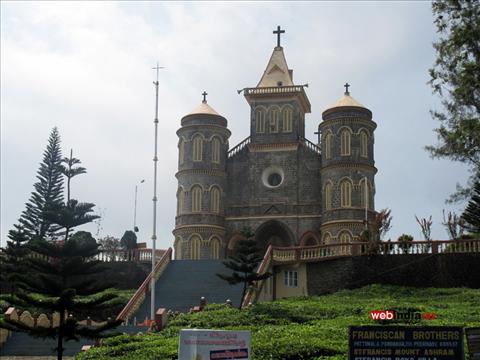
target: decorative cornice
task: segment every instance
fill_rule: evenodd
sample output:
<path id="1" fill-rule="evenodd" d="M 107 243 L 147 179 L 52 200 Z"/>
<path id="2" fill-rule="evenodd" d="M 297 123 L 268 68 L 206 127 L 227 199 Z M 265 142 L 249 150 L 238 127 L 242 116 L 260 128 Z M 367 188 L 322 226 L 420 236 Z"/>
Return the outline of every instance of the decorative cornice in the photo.
<path id="1" fill-rule="evenodd" d="M 220 129 L 221 131 L 226 133 L 227 134 L 227 138 L 229 138 L 231 134 L 231 131 L 227 128 L 223 126 L 211 124 L 207 124 L 205 125 L 187 125 L 183 126 L 176 131 L 177 135 L 180 135 L 181 132 L 188 130 L 191 130 L 188 128 L 196 128 L 200 127 L 203 129 L 212 128 L 210 129 L 218 130 Z"/>
<path id="2" fill-rule="evenodd" d="M 373 173 L 376 174 L 378 170 L 375 166 L 362 163 L 354 162 L 343 162 L 332 160 L 329 161 L 335 162 L 334 163 L 321 168 L 320 173 L 333 169 L 342 168 L 361 168 L 369 170 L 373 170 Z"/>
<path id="3" fill-rule="evenodd" d="M 181 225 L 176 227 L 172 232 L 174 235 L 183 233 L 187 232 L 192 233 L 198 232 L 196 233 L 215 232 L 218 234 L 224 235 L 226 231 L 225 232 L 225 227 L 220 226 L 211 224 L 193 224 L 191 225 Z"/>
<path id="4" fill-rule="evenodd" d="M 355 220 L 352 219 L 348 220 L 334 220 L 326 222 L 321 224 L 321 228 L 323 228 L 331 225 L 340 224 L 346 224 L 350 223 L 359 224 L 364 224 L 364 220 Z"/>
<path id="5" fill-rule="evenodd" d="M 251 143 L 246 146 L 249 148 L 250 152 L 262 152 L 283 151 L 293 151 L 298 149 L 299 144 L 300 143 L 297 142 L 293 143 L 279 143 L 261 144 Z"/>
<path id="6" fill-rule="evenodd" d="M 372 128 L 374 130 L 376 129 L 377 125 L 374 121 L 369 119 L 358 117 L 344 117 L 342 118 L 338 118 L 330 119 L 322 121 L 319 125 L 319 126 L 322 131 L 324 127 L 335 125 L 339 123 L 343 124 L 350 123 L 361 123 L 368 127 Z"/>
<path id="7" fill-rule="evenodd" d="M 176 173 L 175 176 L 178 180 L 180 176 L 188 174 L 198 175 L 202 174 L 211 176 L 222 177 L 226 177 L 226 172 L 224 171 L 212 169 L 184 169 L 186 170 L 181 170 Z"/>
<path id="8" fill-rule="evenodd" d="M 243 220 L 248 220 L 267 219 L 271 219 L 292 218 L 298 219 L 305 218 L 321 218 L 322 216 L 317 214 L 313 215 L 281 215 L 275 214 L 273 215 L 269 215 L 247 216 L 238 216 L 226 217 L 225 219 L 226 221 Z"/>

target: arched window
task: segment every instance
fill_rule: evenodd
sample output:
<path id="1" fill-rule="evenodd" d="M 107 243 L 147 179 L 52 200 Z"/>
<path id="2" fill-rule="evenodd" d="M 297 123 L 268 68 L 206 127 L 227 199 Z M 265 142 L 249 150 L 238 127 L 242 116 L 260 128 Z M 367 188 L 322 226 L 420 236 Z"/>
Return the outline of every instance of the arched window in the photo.
<path id="1" fill-rule="evenodd" d="M 351 151 L 350 152 L 351 144 L 351 134 L 350 130 L 346 129 L 343 129 L 340 134 L 341 142 L 341 156 L 346 156 L 350 155 Z"/>
<path id="2" fill-rule="evenodd" d="M 185 194 L 183 190 L 181 189 L 180 188 L 177 194 L 177 202 L 178 200 L 177 209 L 177 214 L 180 215 L 184 212 L 184 196 Z"/>
<path id="3" fill-rule="evenodd" d="M 213 187 L 211 190 L 211 211 L 214 213 L 219 213 L 220 211 L 220 191 L 218 187 Z"/>
<path id="4" fill-rule="evenodd" d="M 193 161 L 202 161 L 203 151 L 203 140 L 201 136 L 200 135 L 196 135 L 193 139 Z"/>
<path id="5" fill-rule="evenodd" d="M 215 163 L 220 163 L 220 148 L 221 144 L 220 140 L 216 137 L 215 136 L 212 140 L 212 162 Z"/>
<path id="6" fill-rule="evenodd" d="M 325 159 L 331 159 L 332 155 L 332 151 L 333 135 L 330 133 L 328 133 L 325 137 L 325 146 L 324 144 Z"/>
<path id="7" fill-rule="evenodd" d="M 368 157 L 368 136 L 366 132 L 364 131 L 363 130 L 360 134 L 360 153 L 361 157 Z"/>
<path id="8" fill-rule="evenodd" d="M 214 237 L 211 241 L 211 258 L 215 260 L 220 258 L 220 242 L 218 238 Z"/>
<path id="9" fill-rule="evenodd" d="M 339 236 L 339 241 L 342 245 L 351 243 L 352 241 L 351 234 L 346 231 L 342 231 Z M 340 254 L 343 255 L 347 255 L 351 253 L 350 248 L 351 250 L 351 247 L 346 245 L 340 247 Z"/>
<path id="10" fill-rule="evenodd" d="M 193 187 L 191 192 L 192 200 L 192 212 L 201 212 L 202 210 L 202 195 L 203 191 L 201 187 L 197 185 Z"/>
<path id="11" fill-rule="evenodd" d="M 352 185 L 350 180 L 346 179 L 345 179 L 340 183 L 341 199 L 341 207 L 351 207 L 351 197 Z"/>
<path id="12" fill-rule="evenodd" d="M 369 200 L 368 202 L 369 196 L 369 192 L 368 183 L 365 178 L 360 181 L 360 206 L 365 209 L 366 203 L 369 208 Z M 365 201 L 367 198 L 367 202 Z"/>
<path id="13" fill-rule="evenodd" d="M 324 188 L 325 206 L 325 210 L 330 210 L 332 207 L 332 185 L 329 181 L 325 186 Z"/>
<path id="14" fill-rule="evenodd" d="M 283 110 L 283 132 L 292 132 L 292 118 L 293 112 L 291 108 L 287 106 Z"/>
<path id="15" fill-rule="evenodd" d="M 264 133 L 265 131 L 265 110 L 261 108 L 257 108 L 255 112 L 256 126 L 256 132 L 259 133 Z"/>
<path id="16" fill-rule="evenodd" d="M 181 260 L 182 258 L 182 241 L 180 237 L 176 237 L 175 246 L 174 245 L 175 251 L 175 260 Z"/>
<path id="17" fill-rule="evenodd" d="M 184 162 L 184 143 L 183 139 L 182 139 L 179 144 L 179 163 L 181 166 Z"/>
<path id="18" fill-rule="evenodd" d="M 322 245 L 327 245 L 331 243 L 331 237 L 330 232 L 329 234 L 328 232 L 324 234 L 322 240 Z"/>
<path id="19" fill-rule="evenodd" d="M 196 260 L 200 259 L 201 245 L 201 239 L 196 235 L 195 235 L 191 238 L 190 243 L 190 259 L 192 260 Z"/>
<path id="20" fill-rule="evenodd" d="M 271 133 L 278 133 L 279 129 L 279 109 L 276 107 L 272 107 L 269 111 L 269 122 L 270 128 L 269 126 L 270 132 Z"/>

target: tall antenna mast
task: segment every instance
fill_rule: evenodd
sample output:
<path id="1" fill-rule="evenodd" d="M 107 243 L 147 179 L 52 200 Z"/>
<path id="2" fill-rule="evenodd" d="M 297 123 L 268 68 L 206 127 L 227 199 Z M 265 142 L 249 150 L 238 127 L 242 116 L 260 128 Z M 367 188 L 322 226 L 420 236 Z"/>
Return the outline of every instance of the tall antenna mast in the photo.
<path id="1" fill-rule="evenodd" d="M 151 293 L 151 305 L 150 318 L 153 322 L 155 314 L 155 279 L 154 272 L 156 264 L 156 238 L 157 240 L 156 231 L 157 203 L 157 182 L 158 148 L 158 101 L 159 79 L 159 69 L 162 69 L 157 62 L 157 66 L 151 69 L 156 70 L 156 81 L 152 83 L 155 85 L 156 95 L 155 111 L 154 126 L 154 159 L 153 157 L 154 165 L 154 185 L 153 192 L 154 190 L 153 201 L 153 233 L 151 238 L 152 240 L 152 258 L 151 281 L 150 285 Z"/>

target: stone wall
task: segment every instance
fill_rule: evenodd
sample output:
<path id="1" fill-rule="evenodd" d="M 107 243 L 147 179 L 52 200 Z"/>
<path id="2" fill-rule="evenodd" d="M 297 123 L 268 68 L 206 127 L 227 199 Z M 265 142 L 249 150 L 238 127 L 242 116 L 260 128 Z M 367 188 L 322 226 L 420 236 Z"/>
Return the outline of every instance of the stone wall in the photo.
<path id="1" fill-rule="evenodd" d="M 384 255 L 343 258 L 307 264 L 307 286 L 309 295 L 317 295 L 334 292 L 341 289 L 350 288 L 356 288 L 374 283 L 418 287 L 459 287 L 480 288 L 480 254 L 423 254 L 419 255 L 408 254 L 404 255 Z"/>

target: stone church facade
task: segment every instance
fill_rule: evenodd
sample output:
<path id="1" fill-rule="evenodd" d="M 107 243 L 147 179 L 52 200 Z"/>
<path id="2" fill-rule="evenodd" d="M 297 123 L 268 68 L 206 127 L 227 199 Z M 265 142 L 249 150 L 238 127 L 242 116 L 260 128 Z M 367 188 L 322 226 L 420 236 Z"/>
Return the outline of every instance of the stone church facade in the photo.
<path id="1" fill-rule="evenodd" d="M 266 249 L 270 244 L 277 246 L 305 246 L 336 243 L 347 243 L 359 241 L 360 234 L 375 216 L 374 203 L 375 188 L 374 181 L 376 170 L 374 163 L 374 132 L 376 125 L 369 110 L 350 96 L 347 83 L 345 93 L 337 102 L 323 112 L 319 127 L 319 144 L 314 144 L 305 138 L 305 114 L 310 113 L 311 106 L 305 90 L 308 85 L 296 85 L 293 81 L 293 71 L 288 68 L 283 49 L 278 42 L 258 86 L 242 90 L 250 108 L 250 136 L 230 149 L 227 119 L 219 114 L 204 100 L 198 107 L 181 119 L 181 126 L 177 133 L 179 140 L 177 207 L 174 235 L 175 259 L 224 259 L 243 238 L 242 229 L 247 227 L 255 232 L 255 238 L 260 248 Z"/>

